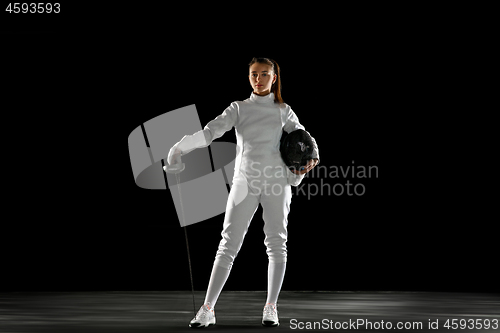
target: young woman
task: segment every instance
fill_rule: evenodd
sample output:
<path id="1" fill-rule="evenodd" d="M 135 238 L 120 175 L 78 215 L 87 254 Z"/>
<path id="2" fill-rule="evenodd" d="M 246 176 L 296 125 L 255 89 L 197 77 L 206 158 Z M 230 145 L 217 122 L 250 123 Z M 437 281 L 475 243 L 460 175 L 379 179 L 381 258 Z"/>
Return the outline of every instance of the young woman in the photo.
<path id="1" fill-rule="evenodd" d="M 304 128 L 291 108 L 282 101 L 280 71 L 277 62 L 267 58 L 253 58 L 249 65 L 249 80 L 253 90 L 249 99 L 232 103 L 222 114 L 207 124 L 204 129 L 192 135 L 187 135 L 170 149 L 167 162 L 172 165 L 180 156 L 196 148 L 205 147 L 234 127 L 237 139 L 237 152 L 231 190 L 228 199 L 223 227 L 222 236 L 215 259 L 204 303 L 197 314 L 190 323 L 190 327 L 204 327 L 216 324 L 214 308 L 220 293 L 228 277 L 234 261 L 242 245 L 244 237 L 254 214 L 260 203 L 263 208 L 265 243 L 269 260 L 268 267 L 268 290 L 266 303 L 264 307 L 262 324 L 266 326 L 278 326 L 277 301 L 285 273 L 287 254 L 287 217 L 290 210 L 291 196 L 291 185 L 297 186 L 305 175 L 320 161 L 317 145 L 314 141 L 314 158 L 310 160 L 304 170 L 291 172 L 284 163 L 280 154 L 280 141 L 283 129 L 288 133 Z"/>

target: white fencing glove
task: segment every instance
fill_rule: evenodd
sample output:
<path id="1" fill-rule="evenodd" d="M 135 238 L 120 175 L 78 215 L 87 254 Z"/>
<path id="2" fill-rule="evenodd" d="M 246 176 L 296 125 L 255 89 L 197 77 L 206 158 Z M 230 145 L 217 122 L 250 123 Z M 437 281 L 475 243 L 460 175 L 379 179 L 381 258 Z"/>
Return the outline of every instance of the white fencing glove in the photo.
<path id="1" fill-rule="evenodd" d="M 179 163 L 180 156 L 182 155 L 182 151 L 178 148 L 178 143 L 176 143 L 170 150 L 167 159 L 168 164 L 171 165 L 174 163 Z"/>
<path id="2" fill-rule="evenodd" d="M 179 157 L 188 153 L 197 148 L 205 147 L 209 145 L 209 140 L 210 135 L 209 130 L 201 130 L 191 135 L 186 135 L 170 149 L 167 159 L 168 164 L 171 165 L 178 162 Z"/>

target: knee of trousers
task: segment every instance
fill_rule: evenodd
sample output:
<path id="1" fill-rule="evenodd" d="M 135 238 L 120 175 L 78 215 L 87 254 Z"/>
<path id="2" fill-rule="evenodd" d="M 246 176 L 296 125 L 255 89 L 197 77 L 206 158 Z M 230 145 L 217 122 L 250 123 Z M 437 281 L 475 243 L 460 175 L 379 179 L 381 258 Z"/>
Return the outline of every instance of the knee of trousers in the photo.
<path id="1" fill-rule="evenodd" d="M 287 245 L 288 233 L 287 226 L 288 222 L 285 215 L 281 217 L 277 216 L 279 218 L 269 218 L 269 217 L 265 219 L 264 231 L 265 235 L 264 243 L 267 249 L 266 251 L 270 262 L 286 262 L 287 254 Z"/>
<path id="2" fill-rule="evenodd" d="M 215 264 L 226 268 L 231 269 L 235 259 L 241 247 L 243 241 L 244 235 L 236 237 L 230 233 L 226 233 L 222 232 L 222 238 L 219 244 L 215 260 Z"/>
<path id="3" fill-rule="evenodd" d="M 266 235 L 264 243 L 265 243 L 267 249 L 266 252 L 269 258 L 269 262 L 278 263 L 282 262 L 286 262 L 287 258 L 287 246 L 286 244 L 287 240 L 287 236 L 286 232 L 284 233 L 278 233 Z"/>

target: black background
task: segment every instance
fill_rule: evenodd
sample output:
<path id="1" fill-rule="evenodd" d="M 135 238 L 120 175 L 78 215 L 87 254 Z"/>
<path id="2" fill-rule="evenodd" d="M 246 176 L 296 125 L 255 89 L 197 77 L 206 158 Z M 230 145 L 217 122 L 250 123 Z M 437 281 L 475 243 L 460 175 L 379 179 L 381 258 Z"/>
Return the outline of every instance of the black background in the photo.
<path id="1" fill-rule="evenodd" d="M 283 290 L 398 290 L 499 291 L 495 270 L 498 251 L 494 247 L 494 218 L 485 212 L 492 202 L 478 186 L 478 174 L 467 167 L 476 157 L 464 153 L 473 127 L 467 114 L 475 106 L 471 92 L 462 90 L 459 83 L 466 70 L 457 71 L 466 30 L 436 14 L 419 15 L 414 8 L 296 8 L 300 14 L 290 15 L 284 8 L 249 6 L 230 14 L 225 7 L 170 8 L 138 4 L 114 6 L 63 4 L 61 15 L 2 14 L 2 77 L 7 86 L 2 92 L 4 189 L 2 228 L 2 291 L 55 290 L 190 290 L 190 284 L 185 239 L 168 192 L 140 189 L 134 182 L 126 141 L 131 131 L 154 116 L 195 103 L 203 125 L 221 113 L 233 101 L 249 98 L 248 63 L 255 56 L 273 57 L 282 68 L 283 97 L 318 143 L 322 166 L 378 166 L 378 178 L 351 180 L 365 184 L 365 195 L 294 196 L 289 218 L 288 263 Z M 262 208 L 258 208 L 225 290 L 266 290 L 267 281 L 267 257 L 265 253 Z M 223 214 L 187 228 L 196 291 L 206 289 L 223 222 Z M 218 140 L 236 142 L 233 130 Z M 320 184 L 320 179 L 306 178 L 304 184 Z M 346 179 L 326 180 L 331 185 Z"/>

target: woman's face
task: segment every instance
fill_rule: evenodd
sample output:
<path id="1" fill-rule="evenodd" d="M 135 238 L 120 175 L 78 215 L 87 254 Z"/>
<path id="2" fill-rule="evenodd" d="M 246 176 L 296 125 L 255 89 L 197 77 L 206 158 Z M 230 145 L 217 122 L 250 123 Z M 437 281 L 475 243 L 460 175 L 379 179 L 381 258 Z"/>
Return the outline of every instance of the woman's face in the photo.
<path id="1" fill-rule="evenodd" d="M 253 89 L 255 94 L 263 96 L 268 94 L 271 92 L 271 88 L 276 79 L 276 74 L 272 71 L 272 67 L 270 65 L 259 63 L 255 63 L 250 66 L 249 72 L 250 70 L 249 79 L 250 83 Z"/>

